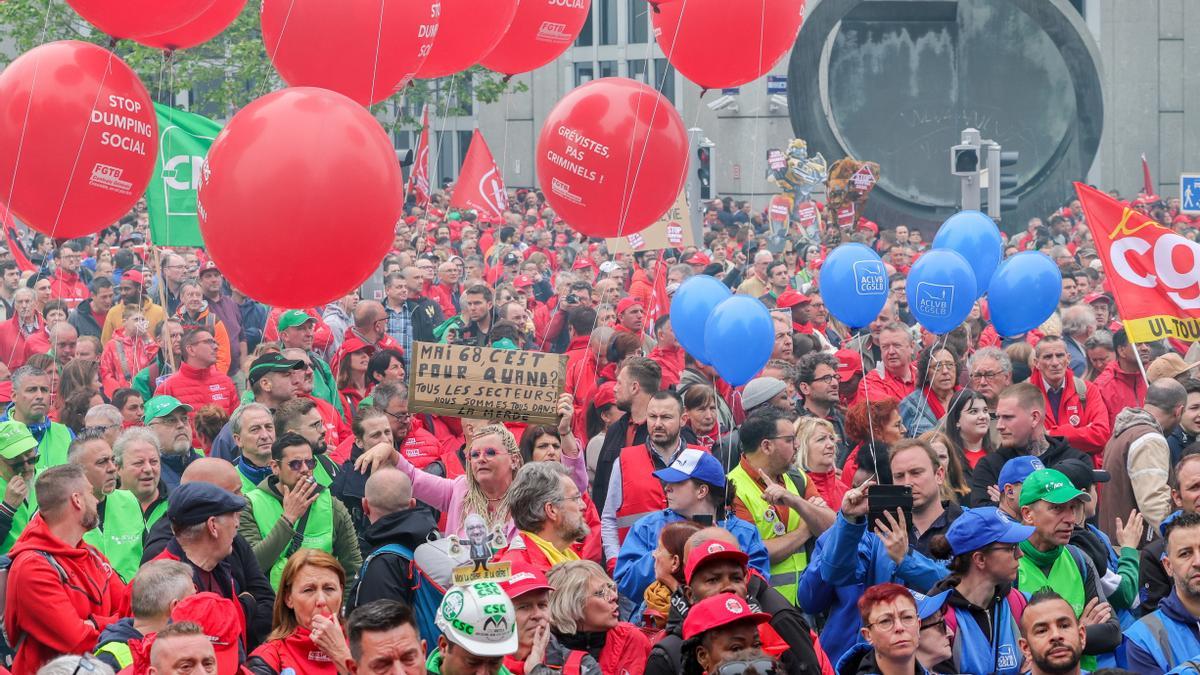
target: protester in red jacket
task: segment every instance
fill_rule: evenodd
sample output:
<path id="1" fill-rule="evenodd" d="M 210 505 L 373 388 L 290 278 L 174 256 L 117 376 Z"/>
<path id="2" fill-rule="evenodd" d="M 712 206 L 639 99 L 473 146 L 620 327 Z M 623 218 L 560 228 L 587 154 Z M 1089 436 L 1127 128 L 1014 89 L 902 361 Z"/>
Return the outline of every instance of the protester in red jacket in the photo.
<path id="1" fill-rule="evenodd" d="M 206 405 L 215 404 L 231 415 L 238 405 L 238 396 L 232 380 L 216 368 L 217 356 L 217 341 L 207 329 L 195 329 L 185 334 L 182 339 L 184 361 L 177 372 L 169 376 L 156 390 L 156 395 L 170 395 L 197 410 Z"/>
<path id="2" fill-rule="evenodd" d="M 45 334 L 44 322 L 35 309 L 34 300 L 34 292 L 30 289 L 21 287 L 13 293 L 13 303 L 14 309 L 12 317 L 0 324 L 0 361 L 6 365 L 10 372 L 22 366 L 31 354 L 38 353 L 30 350 L 29 337 Z"/>
<path id="3" fill-rule="evenodd" d="M 90 296 L 88 287 L 78 274 L 81 261 L 81 254 L 69 246 L 65 245 L 59 249 L 57 259 L 57 269 L 54 274 L 50 276 L 52 295 L 66 302 L 69 308 L 73 309 Z"/>
<path id="4" fill-rule="evenodd" d="M 1046 401 L 1046 429 L 1048 435 L 1062 437 L 1071 447 L 1092 455 L 1097 468 L 1101 468 L 1104 449 L 1111 431 L 1108 412 L 1103 396 L 1096 385 L 1075 377 L 1069 367 L 1069 358 L 1062 337 L 1049 335 L 1042 338 L 1035 348 L 1035 368 L 1029 381 L 1040 388 Z"/>
<path id="5" fill-rule="evenodd" d="M 680 376 L 684 368 L 685 351 L 676 339 L 668 316 L 663 316 L 655 321 L 654 333 L 657 344 L 647 357 L 658 363 L 661 369 L 661 387 L 665 389 L 678 386 L 680 382 Z"/>
<path id="6" fill-rule="evenodd" d="M 315 321 L 312 346 L 313 350 L 323 354 L 327 352 L 333 342 L 332 331 L 324 321 L 320 313 L 315 308 L 304 308 L 304 312 L 313 317 Z M 276 341 L 280 340 L 278 325 L 279 316 L 289 310 L 281 307 L 275 307 L 270 310 L 264 328 L 262 341 Z"/>
<path id="7" fill-rule="evenodd" d="M 46 469 L 35 482 L 41 511 L 34 516 L 9 553 L 13 561 L 8 576 L 8 589 L 4 618 L 9 639 L 18 646 L 13 668 L 16 673 L 33 674 L 43 664 L 59 655 L 85 653 L 94 650 L 101 630 L 130 613 L 130 591 L 98 550 L 82 541 L 83 535 L 98 524 L 98 502 L 81 466 L 68 464 Z"/>
<path id="8" fill-rule="evenodd" d="M 1110 427 L 1114 426 L 1117 415 L 1126 408 L 1139 408 L 1143 406 L 1147 391 L 1146 381 L 1142 378 L 1134 349 L 1145 350 L 1142 356 L 1149 364 L 1149 352 L 1148 345 L 1134 345 L 1129 342 L 1126 332 L 1123 328 L 1113 333 L 1113 342 L 1115 357 L 1095 379 L 1093 383 L 1100 393 L 1106 405 Z"/>

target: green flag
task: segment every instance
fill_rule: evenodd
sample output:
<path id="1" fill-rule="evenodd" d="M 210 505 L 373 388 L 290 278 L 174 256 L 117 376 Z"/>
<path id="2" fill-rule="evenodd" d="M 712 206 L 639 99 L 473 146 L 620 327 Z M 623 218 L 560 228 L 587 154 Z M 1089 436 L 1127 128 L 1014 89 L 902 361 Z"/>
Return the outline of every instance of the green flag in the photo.
<path id="1" fill-rule="evenodd" d="M 203 246 L 196 213 L 197 193 L 202 162 L 222 126 L 206 118 L 155 103 L 160 133 L 157 165 L 146 193 L 152 244 L 162 246 Z"/>

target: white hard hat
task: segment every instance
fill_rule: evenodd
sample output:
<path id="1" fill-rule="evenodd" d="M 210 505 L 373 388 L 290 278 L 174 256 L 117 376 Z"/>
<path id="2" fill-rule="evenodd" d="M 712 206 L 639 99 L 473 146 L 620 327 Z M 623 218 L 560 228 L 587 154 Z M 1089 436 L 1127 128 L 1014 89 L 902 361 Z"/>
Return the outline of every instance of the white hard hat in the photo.
<path id="1" fill-rule="evenodd" d="M 497 582 L 477 582 L 463 586 L 457 586 L 448 590 L 441 603 L 434 622 L 448 641 L 479 657 L 496 657 L 510 655 L 517 651 L 518 643 L 515 609 L 510 599 Z"/>

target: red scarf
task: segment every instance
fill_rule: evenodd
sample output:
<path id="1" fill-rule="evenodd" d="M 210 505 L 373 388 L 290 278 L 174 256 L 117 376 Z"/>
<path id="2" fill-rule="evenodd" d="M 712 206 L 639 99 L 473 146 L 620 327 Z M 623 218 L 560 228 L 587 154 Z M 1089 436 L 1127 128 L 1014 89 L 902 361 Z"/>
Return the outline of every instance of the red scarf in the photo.
<path id="1" fill-rule="evenodd" d="M 933 392 L 931 387 L 925 387 L 925 396 L 929 406 L 930 411 L 932 412 L 937 420 L 941 420 L 946 415 L 946 411 L 944 406 Z M 958 387 L 954 390 L 957 391 Z"/>

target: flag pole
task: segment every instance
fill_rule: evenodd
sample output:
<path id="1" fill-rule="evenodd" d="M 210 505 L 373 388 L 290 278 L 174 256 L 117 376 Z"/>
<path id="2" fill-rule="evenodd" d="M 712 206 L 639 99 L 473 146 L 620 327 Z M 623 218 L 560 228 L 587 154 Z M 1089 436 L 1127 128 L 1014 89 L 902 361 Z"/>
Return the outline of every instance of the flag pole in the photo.
<path id="1" fill-rule="evenodd" d="M 1129 342 L 1134 354 L 1142 377 L 1148 389 L 1150 385 L 1145 367 L 1140 357 L 1140 353 L 1135 343 Z"/>

